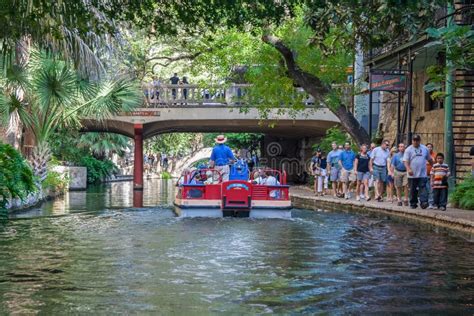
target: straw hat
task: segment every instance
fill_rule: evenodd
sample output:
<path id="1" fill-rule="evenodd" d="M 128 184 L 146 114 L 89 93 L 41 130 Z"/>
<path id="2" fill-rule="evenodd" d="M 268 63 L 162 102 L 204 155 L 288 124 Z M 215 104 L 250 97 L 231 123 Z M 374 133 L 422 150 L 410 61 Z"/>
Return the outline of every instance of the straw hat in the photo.
<path id="1" fill-rule="evenodd" d="M 215 142 L 219 144 L 222 144 L 226 142 L 227 140 L 227 138 L 223 135 L 219 135 L 215 138 Z"/>

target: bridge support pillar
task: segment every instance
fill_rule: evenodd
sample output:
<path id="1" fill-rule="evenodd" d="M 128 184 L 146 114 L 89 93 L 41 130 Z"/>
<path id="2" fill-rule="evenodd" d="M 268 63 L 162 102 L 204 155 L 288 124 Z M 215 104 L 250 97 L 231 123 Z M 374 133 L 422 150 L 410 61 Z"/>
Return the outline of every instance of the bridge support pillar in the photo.
<path id="1" fill-rule="evenodd" d="M 144 159 L 143 152 L 143 124 L 135 124 L 134 127 L 134 185 L 134 190 L 143 190 L 143 157 Z"/>

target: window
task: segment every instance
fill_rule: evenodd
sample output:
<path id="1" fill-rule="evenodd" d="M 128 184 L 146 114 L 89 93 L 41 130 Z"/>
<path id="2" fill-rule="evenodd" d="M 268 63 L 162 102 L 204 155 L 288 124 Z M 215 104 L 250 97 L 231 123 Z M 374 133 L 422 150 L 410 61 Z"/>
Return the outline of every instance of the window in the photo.
<path id="1" fill-rule="evenodd" d="M 431 91 L 433 92 L 425 92 L 425 112 L 428 111 L 436 110 L 444 108 L 444 98 L 438 98 L 434 100 L 433 100 L 432 96 L 435 91 Z M 436 62 L 434 66 L 438 68 L 439 67 L 444 67 L 446 64 L 446 57 L 444 52 L 438 52 L 436 56 Z M 425 82 L 426 85 L 429 82 Z M 444 87 L 442 89 L 444 92 Z"/>
<path id="2" fill-rule="evenodd" d="M 436 98 L 438 99 L 433 100 L 432 96 L 433 92 L 425 92 L 425 112 L 428 111 L 436 110 L 444 108 L 444 100 L 442 99 Z"/>

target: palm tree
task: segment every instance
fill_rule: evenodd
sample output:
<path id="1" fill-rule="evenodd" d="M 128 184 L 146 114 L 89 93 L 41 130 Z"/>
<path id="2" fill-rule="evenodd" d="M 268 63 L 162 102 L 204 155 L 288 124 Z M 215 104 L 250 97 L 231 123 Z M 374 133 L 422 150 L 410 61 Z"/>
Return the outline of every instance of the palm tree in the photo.
<path id="1" fill-rule="evenodd" d="M 119 156 L 123 156 L 127 149 L 131 149 L 131 145 L 130 138 L 122 135 L 110 133 L 86 133 L 80 137 L 78 146 L 83 147 L 89 148 L 97 159 L 103 160 L 111 154 L 115 153 Z"/>
<path id="2" fill-rule="evenodd" d="M 4 123 L 14 117 L 20 120 L 23 125 L 31 130 L 34 136 L 35 146 L 31 160 L 35 174 L 42 181 L 46 176 L 46 166 L 51 156 L 48 141 L 54 131 L 60 127 L 73 128 L 79 128 L 81 124 L 81 119 L 87 117 L 93 117 L 100 120 L 121 111 L 129 111 L 141 102 L 141 96 L 139 88 L 132 82 L 125 79 L 94 81 L 83 80 L 70 64 L 38 50 L 33 50 L 27 63 L 21 66 L 10 65 L 1 70 L 0 79 L 0 88 L 3 92 L 0 96 L 0 113 Z M 24 92 L 22 96 L 16 93 L 20 90 Z"/>

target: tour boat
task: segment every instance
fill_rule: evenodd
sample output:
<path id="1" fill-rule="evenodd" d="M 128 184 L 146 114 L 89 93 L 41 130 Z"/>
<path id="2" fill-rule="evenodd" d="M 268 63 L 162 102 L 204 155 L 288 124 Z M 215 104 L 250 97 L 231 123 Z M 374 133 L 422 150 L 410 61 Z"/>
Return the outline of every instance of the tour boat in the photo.
<path id="1" fill-rule="evenodd" d="M 286 173 L 276 170 L 264 169 L 274 175 L 280 184 L 274 185 L 256 184 L 253 177 L 256 173 L 251 173 L 250 177 L 244 173 L 233 172 L 231 167 L 229 181 L 222 181 L 222 176 L 220 172 L 214 169 L 202 169 L 190 172 L 185 172 L 180 179 L 174 204 L 177 215 L 181 217 L 222 217 L 226 216 L 260 218 L 291 218 L 291 201 L 289 195 L 289 187 L 286 183 Z M 197 183 L 193 180 L 196 176 L 206 181 L 203 183 Z M 207 181 L 208 177 L 212 177 L 213 181 Z"/>

